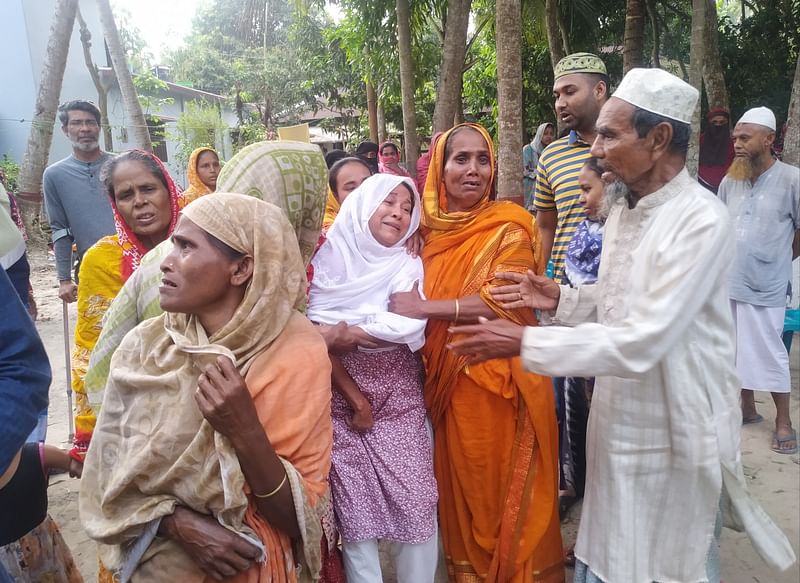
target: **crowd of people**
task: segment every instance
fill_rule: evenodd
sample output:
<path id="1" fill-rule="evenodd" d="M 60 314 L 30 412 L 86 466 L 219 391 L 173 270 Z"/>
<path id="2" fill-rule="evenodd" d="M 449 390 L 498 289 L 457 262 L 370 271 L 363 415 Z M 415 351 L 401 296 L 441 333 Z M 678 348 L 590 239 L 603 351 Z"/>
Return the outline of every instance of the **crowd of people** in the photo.
<path id="1" fill-rule="evenodd" d="M 720 582 L 720 527 L 746 530 L 759 554 L 775 569 L 788 569 L 796 560 L 791 544 L 747 491 L 739 449 L 741 424 L 761 422 L 752 391 L 771 391 L 778 411 L 771 449 L 779 455 L 798 452 L 789 412 L 789 348 L 782 343 L 792 260 L 800 254 L 800 171 L 774 157 L 775 116 L 764 106 L 747 111 L 730 131 L 728 111 L 709 111 L 698 180 L 685 170 L 691 119 L 700 95 L 688 84 L 661 69 L 632 69 L 613 92 L 603 60 L 591 53 L 578 53 L 563 58 L 554 69 L 555 122 L 542 122 L 524 151 L 524 207 L 505 200 L 519 193 L 495 193 L 494 141 L 482 126 L 466 122 L 434 136 L 413 172 L 403 166 L 397 143 L 362 142 L 352 154 L 297 142 L 262 142 L 245 147 L 224 164 L 213 147 L 200 147 L 189 156 L 186 190 L 179 187 L 157 156 L 137 149 L 113 155 L 99 149 L 100 113 L 90 102 L 72 101 L 60 107 L 60 122 L 74 154 L 45 170 L 44 195 L 54 245 L 60 299 L 78 303 L 71 385 L 76 395 L 74 444 L 68 453 L 43 444 L 50 366 L 36 331 L 24 239 L 5 189 L 0 194 L 0 273 L 2 344 L 0 352 L 0 509 L 0 581 L 83 581 L 47 507 L 47 472 L 63 471 L 80 478 L 79 519 L 97 545 L 99 581 L 382 582 L 380 545 L 387 549 L 400 583 L 433 583 L 441 560 L 453 583 L 562 583 L 571 562 L 577 583 Z M 576 547 L 563 549 L 559 520 L 580 498 L 584 500 Z"/>

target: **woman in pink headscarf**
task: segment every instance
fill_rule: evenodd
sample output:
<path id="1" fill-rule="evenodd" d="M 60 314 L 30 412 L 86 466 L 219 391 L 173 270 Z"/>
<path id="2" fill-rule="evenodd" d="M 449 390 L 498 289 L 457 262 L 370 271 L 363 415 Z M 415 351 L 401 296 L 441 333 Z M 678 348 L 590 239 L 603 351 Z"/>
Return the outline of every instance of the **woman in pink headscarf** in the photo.
<path id="1" fill-rule="evenodd" d="M 400 165 L 400 156 L 398 148 L 392 141 L 387 141 L 380 145 L 378 156 L 379 162 L 378 166 L 380 174 L 388 174 L 406 177 L 410 177 L 408 171 Z"/>
<path id="2" fill-rule="evenodd" d="M 418 158 L 416 166 L 416 176 L 415 180 L 419 192 L 423 192 L 424 190 L 429 168 L 431 156 L 435 148 L 437 142 L 443 133 L 444 132 L 436 132 L 432 137 L 430 146 L 427 152 Z"/>

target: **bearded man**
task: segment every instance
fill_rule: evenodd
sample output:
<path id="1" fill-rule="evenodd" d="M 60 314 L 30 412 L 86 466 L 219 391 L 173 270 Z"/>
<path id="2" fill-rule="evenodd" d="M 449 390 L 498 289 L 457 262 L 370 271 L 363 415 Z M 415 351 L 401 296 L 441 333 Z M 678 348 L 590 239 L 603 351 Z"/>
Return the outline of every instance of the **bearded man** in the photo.
<path id="1" fill-rule="evenodd" d="M 735 225 L 736 241 L 736 256 L 730 278 L 729 291 L 736 329 L 736 364 L 741 382 L 743 424 L 758 423 L 764 419 L 756 410 L 754 390 L 771 392 L 776 408 L 775 430 L 771 447 L 776 453 L 793 454 L 798 451 L 796 433 L 792 426 L 789 409 L 791 384 L 788 353 L 782 342 L 782 336 L 788 284 L 792 274 L 791 262 L 800 251 L 800 170 L 775 159 L 771 151 L 775 135 L 776 121 L 773 112 L 765 107 L 757 107 L 746 112 L 736 125 L 733 135 L 736 157 L 720 187 L 719 196 L 727 205 Z"/>
<path id="2" fill-rule="evenodd" d="M 719 582 L 719 535 L 721 523 L 745 529 L 759 554 L 775 567 L 787 570 L 796 560 L 790 543 L 748 493 L 739 450 L 741 416 L 734 360 L 734 330 L 726 286 L 733 255 L 733 230 L 725 206 L 691 177 L 685 168 L 692 115 L 700 95 L 697 90 L 662 69 L 635 69 L 629 71 L 599 114 L 592 155 L 629 188 L 629 196 L 614 205 L 606 223 L 597 284 L 572 288 L 532 274 L 497 273 L 495 277 L 520 283 L 496 288 L 492 295 L 506 307 L 549 310 L 562 325 L 524 328 L 508 321 L 492 320 L 454 328 L 451 349 L 473 361 L 519 355 L 528 370 L 542 375 L 597 376 L 590 413 L 587 443 L 587 485 L 576 547 L 576 583 Z"/>
<path id="3" fill-rule="evenodd" d="M 699 159 L 698 178 L 701 184 L 713 192 L 717 192 L 720 184 L 734 158 L 734 149 L 730 129 L 730 114 L 726 108 L 715 108 L 708 112 L 706 118 L 708 123 L 705 131 L 700 136 Z"/>
<path id="4" fill-rule="evenodd" d="M 72 145 L 72 154 L 48 167 L 44 172 L 43 181 L 45 208 L 51 226 L 59 288 L 59 298 L 71 303 L 77 300 L 77 266 L 74 281 L 72 273 L 72 245 L 76 244 L 79 262 L 84 253 L 101 238 L 116 233 L 110 200 L 100 180 L 100 169 L 112 155 L 101 150 L 99 146 L 100 122 L 100 110 L 89 101 L 75 100 L 59 106 L 59 118 L 63 132 Z"/>

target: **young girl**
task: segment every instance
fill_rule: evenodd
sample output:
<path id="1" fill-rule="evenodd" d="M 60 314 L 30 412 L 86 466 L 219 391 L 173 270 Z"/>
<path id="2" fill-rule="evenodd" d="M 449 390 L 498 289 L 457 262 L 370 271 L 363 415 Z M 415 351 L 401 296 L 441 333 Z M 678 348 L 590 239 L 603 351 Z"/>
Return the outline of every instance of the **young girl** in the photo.
<path id="1" fill-rule="evenodd" d="M 64 583 L 82 583 L 83 579 L 73 560 L 70 550 L 63 539 L 56 524 L 47 512 L 47 493 L 48 471 L 57 470 L 68 472 L 73 477 L 81 477 L 82 464 L 58 448 L 40 443 L 29 443 L 22 448 L 18 466 L 10 481 L 0 489 L 0 513 L 4 517 L 0 522 L 0 573 L 4 568 L 13 582 L 20 583 L 37 583 L 41 582 Z"/>
<path id="2" fill-rule="evenodd" d="M 579 201 L 583 206 L 587 217 L 577 228 L 569 244 L 564 264 L 565 281 L 572 287 L 592 284 L 597 281 L 602 245 L 602 236 L 605 220 L 609 212 L 608 198 L 605 194 L 606 187 L 601 178 L 602 171 L 596 158 L 591 157 L 584 165 L 578 177 L 581 193 Z M 594 379 L 576 378 L 566 378 L 564 391 L 566 418 L 561 441 L 562 455 L 560 508 L 562 516 L 583 495 L 585 487 L 586 463 L 585 445 L 589 406 Z"/>
<path id="3" fill-rule="evenodd" d="M 426 321 L 388 313 L 389 294 L 422 287 L 423 270 L 421 260 L 408 255 L 403 245 L 419 227 L 420 205 L 414 184 L 409 178 L 387 175 L 372 176 L 348 196 L 315 259 L 308 311 L 309 318 L 324 327 L 347 323 L 345 346 L 356 348 L 332 355 L 334 394 L 332 404 L 334 436 L 330 482 L 341 533 L 347 582 L 382 582 L 378 550 L 378 539 L 391 540 L 399 583 L 424 583 L 433 581 L 438 556 L 436 528 L 437 487 L 433 476 L 431 439 L 428 432 L 422 392 L 423 370 L 417 351 L 423 346 Z"/>
<path id="4" fill-rule="evenodd" d="M 564 270 L 569 285 L 573 286 L 596 283 L 602 246 L 602 233 L 608 210 L 604 197 L 604 184 L 601 178 L 602 172 L 596 158 L 589 158 L 582 168 L 578 178 L 581 193 L 579 201 L 584 208 L 587 217 L 577 228 L 569 243 Z"/>

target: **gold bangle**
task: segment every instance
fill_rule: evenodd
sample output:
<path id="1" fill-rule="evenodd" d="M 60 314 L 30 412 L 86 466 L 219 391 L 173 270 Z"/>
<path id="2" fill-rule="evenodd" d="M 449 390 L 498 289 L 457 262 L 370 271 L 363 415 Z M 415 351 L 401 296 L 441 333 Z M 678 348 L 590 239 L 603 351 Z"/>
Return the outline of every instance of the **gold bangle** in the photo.
<path id="1" fill-rule="evenodd" d="M 284 477 L 278 486 L 271 492 L 267 494 L 262 495 L 256 494 L 254 491 L 253 494 L 256 498 L 263 499 L 269 498 L 273 496 L 278 493 L 285 484 L 287 480 L 288 476 L 285 472 Z"/>
<path id="2" fill-rule="evenodd" d="M 460 308 L 459 305 L 459 301 L 457 297 L 455 300 L 455 316 L 454 323 L 458 323 L 459 317 Z"/>

